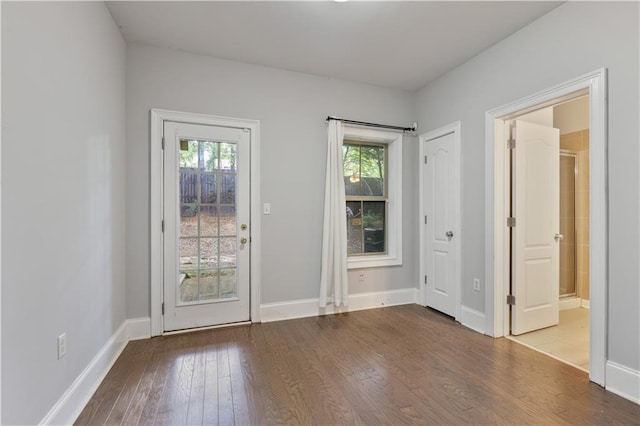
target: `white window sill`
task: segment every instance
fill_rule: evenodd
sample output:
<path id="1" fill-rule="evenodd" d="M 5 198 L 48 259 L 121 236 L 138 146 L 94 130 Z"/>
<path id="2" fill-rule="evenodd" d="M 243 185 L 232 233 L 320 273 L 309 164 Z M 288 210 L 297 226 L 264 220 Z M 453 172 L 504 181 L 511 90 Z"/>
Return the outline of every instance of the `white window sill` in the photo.
<path id="1" fill-rule="evenodd" d="M 352 257 L 348 258 L 348 270 L 354 269 L 369 268 L 391 266 L 398 266 L 402 265 L 402 258 L 397 256 L 382 255 L 380 256 L 364 256 Z"/>

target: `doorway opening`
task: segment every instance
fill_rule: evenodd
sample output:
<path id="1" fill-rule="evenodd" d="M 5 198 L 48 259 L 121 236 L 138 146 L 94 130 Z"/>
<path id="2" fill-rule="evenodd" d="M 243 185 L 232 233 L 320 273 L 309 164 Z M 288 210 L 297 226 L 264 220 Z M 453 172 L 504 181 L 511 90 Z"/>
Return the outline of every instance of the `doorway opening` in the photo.
<path id="1" fill-rule="evenodd" d="M 150 217 L 151 255 L 151 337 L 178 330 L 189 330 L 248 320 L 260 322 L 260 210 L 250 207 L 258 205 L 260 199 L 259 162 L 259 121 L 164 110 L 153 109 L 151 113 L 151 190 Z"/>
<path id="2" fill-rule="evenodd" d="M 549 233 L 547 240 L 557 268 L 553 271 L 552 286 L 545 288 L 546 283 L 535 282 L 541 275 L 534 270 L 545 263 L 541 261 L 540 244 L 536 245 L 534 258 L 530 262 L 514 259 L 513 248 L 520 247 L 513 237 L 523 233 L 511 232 L 511 271 L 510 294 L 515 294 L 517 285 L 514 280 L 523 279 L 524 297 L 517 297 L 516 305 L 510 307 L 511 339 L 588 372 L 589 368 L 589 168 L 589 94 L 580 97 L 516 117 L 511 122 L 514 128 L 516 122 L 533 123 L 546 129 L 557 129 L 552 161 L 555 173 L 545 173 L 544 167 L 537 167 L 532 170 L 519 170 L 512 160 L 511 187 L 523 189 L 522 183 L 515 185 L 515 181 L 524 179 L 523 172 L 538 186 L 543 182 L 549 182 L 554 188 L 544 188 L 543 197 L 557 196 L 557 204 L 543 199 L 536 200 L 539 205 L 529 205 L 528 212 L 536 214 L 537 220 L 547 217 L 554 228 L 542 232 L 527 222 L 526 212 L 519 213 L 517 225 L 541 234 Z M 523 318 L 519 318 L 517 306 L 525 304 L 524 309 L 541 312 L 545 306 L 539 302 L 546 296 L 535 293 L 543 288 L 554 299 L 550 306 L 555 312 L 545 314 L 545 322 L 541 324 L 519 324 L 528 321 L 526 312 L 522 312 Z M 518 146 L 523 143 L 535 144 L 535 141 L 523 140 L 524 135 L 516 134 L 515 149 L 524 149 L 520 156 L 535 155 L 535 149 Z M 536 199 L 530 194 L 519 194 L 511 191 L 512 214 L 514 203 L 519 197 L 530 203 Z M 558 176 L 552 183 L 546 180 L 551 176 Z M 528 273 L 517 273 L 523 267 Z M 531 159 L 522 164 L 533 164 Z M 536 243 L 540 235 L 535 235 Z"/>
<path id="3" fill-rule="evenodd" d="M 510 121 L 519 116 L 570 101 L 588 95 L 589 115 L 589 225 L 589 265 L 589 379 L 605 387 L 606 357 L 607 280 L 608 274 L 607 208 L 607 70 L 603 68 L 497 108 L 487 111 L 486 116 L 486 229 L 487 242 L 485 264 L 487 288 L 486 295 L 486 333 L 495 337 L 509 336 L 511 332 L 511 289 L 509 285 L 511 274 L 511 229 L 507 222 L 510 217 L 510 151 L 508 147 Z M 519 299 L 516 294 L 516 308 Z"/>

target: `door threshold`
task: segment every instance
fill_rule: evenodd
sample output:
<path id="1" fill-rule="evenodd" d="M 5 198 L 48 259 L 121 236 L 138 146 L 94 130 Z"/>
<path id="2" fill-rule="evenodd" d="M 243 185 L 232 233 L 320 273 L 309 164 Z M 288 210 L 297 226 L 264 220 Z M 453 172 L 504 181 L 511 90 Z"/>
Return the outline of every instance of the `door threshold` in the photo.
<path id="1" fill-rule="evenodd" d="M 544 351 L 531 345 L 524 342 L 517 340 L 513 335 L 509 335 L 504 337 L 518 344 L 522 345 L 535 351 L 545 355 L 561 362 L 582 371 L 590 374 L 589 370 L 572 363 L 553 354 Z"/>
<path id="2" fill-rule="evenodd" d="M 221 328 L 227 328 L 237 326 L 247 325 L 251 325 L 253 323 L 250 321 L 242 321 L 240 322 L 231 323 L 209 326 L 199 327 L 179 330 L 171 331 L 166 331 L 161 335 L 166 336 L 188 333 L 193 332 L 202 331 Z"/>

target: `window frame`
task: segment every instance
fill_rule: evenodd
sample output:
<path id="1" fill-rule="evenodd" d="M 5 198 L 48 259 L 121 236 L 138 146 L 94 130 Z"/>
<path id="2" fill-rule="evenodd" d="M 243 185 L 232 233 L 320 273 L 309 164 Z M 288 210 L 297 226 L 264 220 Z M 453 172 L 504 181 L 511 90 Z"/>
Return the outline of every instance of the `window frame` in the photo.
<path id="1" fill-rule="evenodd" d="M 387 192 L 386 221 L 385 225 L 387 245 L 385 253 L 369 253 L 349 255 L 347 259 L 348 269 L 354 269 L 402 265 L 402 149 L 403 133 L 388 131 L 377 129 L 345 125 L 343 131 L 343 142 L 348 141 L 376 144 L 383 144 L 387 146 L 386 153 L 387 158 L 385 184 Z"/>

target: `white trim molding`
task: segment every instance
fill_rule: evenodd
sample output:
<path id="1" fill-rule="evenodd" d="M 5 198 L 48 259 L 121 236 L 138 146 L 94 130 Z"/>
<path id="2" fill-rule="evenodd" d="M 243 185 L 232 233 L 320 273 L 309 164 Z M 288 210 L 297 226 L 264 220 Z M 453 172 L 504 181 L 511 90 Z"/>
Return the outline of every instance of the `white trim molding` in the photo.
<path id="1" fill-rule="evenodd" d="M 563 298 L 559 300 L 559 310 L 561 311 L 566 310 L 577 309 L 582 307 L 582 299 L 580 298 L 574 297 L 570 297 L 568 298 Z"/>
<path id="2" fill-rule="evenodd" d="M 506 218 L 508 214 L 505 201 L 509 193 L 508 168 L 508 155 L 504 135 L 504 121 L 588 93 L 590 97 L 590 179 L 590 302 L 590 381 L 605 386 L 607 311 L 608 263 L 608 235 L 607 218 L 608 214 L 607 141 L 607 70 L 602 68 L 541 92 L 486 112 L 485 137 L 485 234 L 486 334 L 496 337 L 509 335 L 509 315 L 506 300 L 508 289 L 507 278 L 509 274 L 509 265 L 507 260 L 508 236 L 506 229 Z"/>
<path id="3" fill-rule="evenodd" d="M 462 325 L 484 335 L 485 331 L 486 317 L 484 313 L 478 311 L 463 305 L 461 308 L 461 316 L 459 321 Z"/>
<path id="4" fill-rule="evenodd" d="M 560 311 L 580 308 L 590 309 L 590 302 L 588 299 L 584 299 L 577 297 L 569 298 L 560 299 L 559 304 L 559 309 Z"/>
<path id="5" fill-rule="evenodd" d="M 454 214 L 455 231 L 458 242 L 454 252 L 457 262 L 456 272 L 454 277 L 456 292 L 455 320 L 461 321 L 462 315 L 462 287 L 461 283 L 462 265 L 462 257 L 461 253 L 463 242 L 463 236 L 461 220 L 463 208 L 462 191 L 462 173 L 461 136 L 461 121 L 457 121 L 425 133 L 419 136 L 419 212 L 417 225 L 419 230 L 419 277 L 425 277 L 427 273 L 426 262 L 422 259 L 426 259 L 426 227 L 423 219 L 426 213 L 426 202 L 423 195 L 424 191 L 425 169 L 423 161 L 425 154 L 424 142 L 430 141 L 454 133 L 455 159 L 455 179 L 454 186 L 457 190 L 456 199 L 457 210 Z M 419 286 L 420 292 L 419 304 L 427 307 L 427 292 L 424 282 Z M 479 332 L 484 332 L 484 328 Z"/>
<path id="6" fill-rule="evenodd" d="M 56 424 L 73 424 L 84 408 L 126 346 L 129 341 L 150 337 L 150 318 L 126 319 L 103 346 L 87 366 L 74 381 L 39 424 L 43 425 Z"/>
<path id="7" fill-rule="evenodd" d="M 607 383 L 605 389 L 620 396 L 636 403 L 636 404 L 640 404 L 640 371 L 635 370 L 611 361 L 607 361 L 606 366 L 606 375 Z"/>
<path id="8" fill-rule="evenodd" d="M 150 330 L 150 324 L 151 322 L 150 317 L 145 317 L 141 318 L 129 319 L 126 322 L 127 340 L 130 341 L 136 340 L 147 339 L 151 337 Z"/>
<path id="9" fill-rule="evenodd" d="M 250 226 L 252 241 L 250 248 L 251 252 L 250 269 L 251 282 L 250 287 L 250 313 L 252 322 L 260 322 L 261 260 L 261 235 L 260 182 L 260 122 L 256 120 L 233 118 L 196 113 L 181 112 L 161 109 L 151 109 L 150 150 L 150 247 L 151 257 L 150 266 L 151 312 L 150 335 L 155 336 L 163 334 L 164 330 L 161 308 L 163 301 L 163 237 L 161 228 L 163 209 L 163 161 L 162 142 L 164 121 L 168 121 L 236 128 L 247 128 L 251 133 L 250 164 L 251 206 L 251 221 Z"/>
<path id="10" fill-rule="evenodd" d="M 0 337 L 0 423 L 2 418 L 2 385 L 1 387 L 2 379 L 2 340 Z M 0 319 L 2 318 L 2 295 L 1 297 L 2 289 L 1 279 L 2 275 L 2 264 L 1 243 L 0 245 Z M 1 195 L 1 190 L 2 186 L 1 179 L 2 174 L 0 169 L 0 241 L 2 241 L 1 234 L 2 236 L 2 231 L 1 226 L 2 222 L 1 215 L 2 210 L 1 205 L 2 196 Z M 1 59 L 2 55 L 0 53 L 0 99 L 2 99 L 2 89 L 1 84 L 2 80 L 1 76 L 2 72 L 2 68 Z M 2 127 L 0 124 L 0 164 L 1 166 L 2 136 Z M 2 5 L 0 2 L 0 22 L 2 22 Z M 0 46 L 2 46 L 2 37 L 1 35 L 2 31 L 0 31 Z M 2 102 L 0 102 L 0 117 L 2 117 L 2 108 L 1 106 Z M 2 330 L 1 323 L 1 319 L 0 322 L 0 330 Z"/>
<path id="11" fill-rule="evenodd" d="M 404 289 L 376 292 L 362 293 L 349 295 L 349 304 L 347 308 L 341 308 L 335 309 L 333 305 L 329 305 L 325 310 L 318 307 L 318 298 L 264 304 L 260 306 L 262 322 L 269 322 L 299 318 L 309 317 L 377 308 L 408 304 L 415 304 L 417 301 L 417 289 L 412 287 Z"/>

